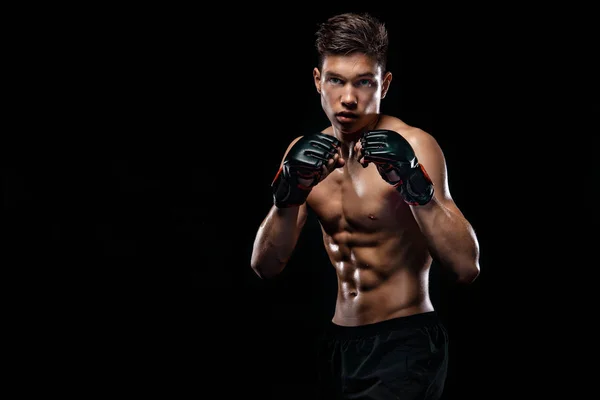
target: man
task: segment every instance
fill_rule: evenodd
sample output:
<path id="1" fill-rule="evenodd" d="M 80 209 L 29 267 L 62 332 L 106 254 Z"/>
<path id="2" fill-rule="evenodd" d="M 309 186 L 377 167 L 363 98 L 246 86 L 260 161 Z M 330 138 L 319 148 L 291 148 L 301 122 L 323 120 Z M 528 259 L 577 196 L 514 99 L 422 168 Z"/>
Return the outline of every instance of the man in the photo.
<path id="1" fill-rule="evenodd" d="M 406 124 L 398 118 L 380 113 L 380 105 L 392 82 L 392 73 L 386 69 L 388 38 L 385 26 L 371 15 L 350 13 L 334 16 L 319 26 L 316 39 L 319 61 L 313 72 L 315 86 L 331 126 L 317 133 L 296 138 L 288 146 L 272 184 L 274 204 L 257 230 L 251 261 L 252 268 L 261 277 L 267 279 L 279 274 L 290 259 L 311 207 L 320 222 L 325 247 L 330 260 L 337 273 L 338 289 L 335 311 L 323 345 L 322 387 L 324 399 L 438 399 L 441 395 L 446 377 L 448 336 L 429 298 L 428 276 L 433 257 L 456 277 L 457 282 L 469 284 L 479 275 L 479 245 L 473 229 L 451 197 L 443 153 L 435 139 L 423 130 Z"/>

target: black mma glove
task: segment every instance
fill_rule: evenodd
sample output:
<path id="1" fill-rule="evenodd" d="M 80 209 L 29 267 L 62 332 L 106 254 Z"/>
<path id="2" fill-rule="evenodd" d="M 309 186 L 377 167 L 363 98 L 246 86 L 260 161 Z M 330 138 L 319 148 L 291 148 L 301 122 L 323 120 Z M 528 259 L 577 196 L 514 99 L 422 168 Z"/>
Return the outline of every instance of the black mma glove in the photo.
<path id="1" fill-rule="evenodd" d="M 365 133 L 361 139 L 362 153 L 365 162 L 363 168 L 371 162 L 375 164 L 382 178 L 397 189 L 406 203 L 412 205 L 425 205 L 432 199 L 434 190 L 432 182 L 424 168 L 420 165 L 414 152 L 409 142 L 396 132 L 389 130 L 373 130 Z"/>
<path id="2" fill-rule="evenodd" d="M 282 208 L 297 206 L 303 204 L 314 186 L 321 181 L 324 166 L 336 153 L 340 143 L 337 138 L 321 133 L 304 136 L 297 141 L 288 153 L 271 186 L 273 190 L 273 202 L 277 207 Z"/>
<path id="3" fill-rule="evenodd" d="M 287 154 L 282 166 L 278 171 L 273 181 L 272 186 L 274 203 L 277 207 L 282 208 L 302 205 L 312 189 L 321 179 L 323 172 L 323 167 L 335 154 L 339 145 L 339 140 L 332 136 L 318 133 L 304 136 L 297 141 Z"/>

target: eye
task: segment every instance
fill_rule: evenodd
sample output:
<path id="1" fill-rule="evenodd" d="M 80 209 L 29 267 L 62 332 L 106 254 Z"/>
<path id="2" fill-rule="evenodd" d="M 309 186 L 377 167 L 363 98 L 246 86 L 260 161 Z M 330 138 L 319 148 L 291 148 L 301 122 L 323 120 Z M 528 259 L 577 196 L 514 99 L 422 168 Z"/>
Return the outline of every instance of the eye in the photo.
<path id="1" fill-rule="evenodd" d="M 333 84 L 340 84 L 342 81 L 338 78 L 334 77 L 330 77 L 329 79 L 328 77 L 328 81 Z"/>
<path id="2" fill-rule="evenodd" d="M 369 87 L 372 86 L 373 82 L 372 80 L 368 79 L 362 79 L 357 83 L 361 86 L 365 86 Z"/>

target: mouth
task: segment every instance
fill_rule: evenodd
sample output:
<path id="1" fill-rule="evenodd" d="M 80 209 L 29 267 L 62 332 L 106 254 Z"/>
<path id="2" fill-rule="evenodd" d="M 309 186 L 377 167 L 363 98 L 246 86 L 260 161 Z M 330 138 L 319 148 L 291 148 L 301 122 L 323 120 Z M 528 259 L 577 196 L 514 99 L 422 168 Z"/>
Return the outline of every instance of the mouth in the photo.
<path id="1" fill-rule="evenodd" d="M 336 114 L 336 119 L 341 123 L 347 123 L 354 122 L 358 117 L 357 115 L 350 112 L 341 112 Z"/>

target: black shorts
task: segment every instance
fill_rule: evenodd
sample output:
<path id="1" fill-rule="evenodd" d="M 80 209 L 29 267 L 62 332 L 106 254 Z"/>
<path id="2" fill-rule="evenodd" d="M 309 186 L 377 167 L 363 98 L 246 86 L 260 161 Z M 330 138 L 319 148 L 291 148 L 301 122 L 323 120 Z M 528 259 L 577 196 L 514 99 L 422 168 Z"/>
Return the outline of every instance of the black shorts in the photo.
<path id="1" fill-rule="evenodd" d="M 435 310 L 434 311 L 356 327 L 346 327 L 330 324 L 327 328 L 319 349 L 319 399 L 376 399 L 431 400 L 441 398 L 447 373 L 448 357 L 448 334 Z"/>

